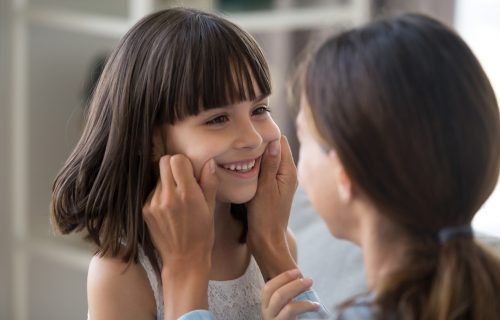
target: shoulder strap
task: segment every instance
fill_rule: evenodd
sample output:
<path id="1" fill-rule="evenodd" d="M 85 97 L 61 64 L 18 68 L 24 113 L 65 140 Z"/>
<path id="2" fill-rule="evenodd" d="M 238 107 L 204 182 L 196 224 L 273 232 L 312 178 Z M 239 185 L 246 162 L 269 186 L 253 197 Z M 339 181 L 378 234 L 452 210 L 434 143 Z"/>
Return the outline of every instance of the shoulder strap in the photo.
<path id="1" fill-rule="evenodd" d="M 158 276 L 153 267 L 149 259 L 145 254 L 142 248 L 139 247 L 138 257 L 141 264 L 146 272 L 149 282 L 153 292 L 156 304 L 157 315 L 158 320 L 163 314 L 163 296 L 162 287 L 160 281 L 158 281 Z"/>

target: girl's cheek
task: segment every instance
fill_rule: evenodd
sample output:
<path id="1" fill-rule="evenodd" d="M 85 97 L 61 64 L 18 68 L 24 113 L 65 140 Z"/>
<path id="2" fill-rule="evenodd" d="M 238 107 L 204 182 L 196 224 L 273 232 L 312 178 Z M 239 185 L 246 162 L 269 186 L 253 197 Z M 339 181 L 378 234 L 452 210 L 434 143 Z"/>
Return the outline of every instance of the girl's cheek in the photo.
<path id="1" fill-rule="evenodd" d="M 199 181 L 203 167 L 207 161 L 213 157 L 209 152 L 202 152 L 194 154 L 189 155 L 187 156 L 190 160 L 193 167 L 193 172 L 195 177 L 197 181 Z"/>
<path id="2" fill-rule="evenodd" d="M 269 142 L 280 139 L 281 135 L 281 132 L 277 124 L 271 119 L 265 129 L 262 136 L 263 136 L 263 140 Z"/>

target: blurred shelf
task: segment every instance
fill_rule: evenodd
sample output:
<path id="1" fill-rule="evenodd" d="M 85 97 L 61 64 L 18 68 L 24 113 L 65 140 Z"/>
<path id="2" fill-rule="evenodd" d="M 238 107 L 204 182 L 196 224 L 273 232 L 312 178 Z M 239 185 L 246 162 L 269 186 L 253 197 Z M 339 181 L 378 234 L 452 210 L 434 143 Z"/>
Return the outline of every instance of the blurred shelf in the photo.
<path id="1" fill-rule="evenodd" d="M 270 32 L 305 29 L 312 29 L 329 26 L 346 25 L 353 25 L 365 22 L 370 10 L 370 0 L 353 0 L 347 3 L 310 7 L 302 7 L 261 11 L 253 11 L 244 13 L 219 12 L 230 20 L 250 32 Z M 39 24 L 72 31 L 115 37 L 120 37 L 136 22 L 139 17 L 129 19 L 112 16 L 84 13 L 71 10 L 50 8 L 39 6 L 29 5 L 24 9 L 20 9 L 17 14 L 25 14 L 30 23 Z"/>
<path id="2" fill-rule="evenodd" d="M 87 12 L 91 14 L 96 13 L 125 18 L 130 15 L 131 11 L 134 9 L 131 5 L 132 2 L 144 2 L 145 0 L 134 1 L 128 0 L 53 0 L 23 0 L 24 4 L 40 6 L 47 8 L 61 8 L 81 12 Z"/>
<path id="3" fill-rule="evenodd" d="M 42 25 L 69 31 L 73 31 L 111 37 L 120 37 L 134 24 L 127 19 L 110 16 L 94 14 L 82 13 L 70 10 L 46 8 L 33 6 L 29 6 L 25 9 L 20 11 L 16 14 L 25 14 L 29 23 Z"/>
<path id="4" fill-rule="evenodd" d="M 246 13 L 222 13 L 230 20 L 237 24 L 244 29 L 253 32 L 269 32 L 308 29 L 314 29 L 327 26 L 350 25 L 365 22 L 370 11 L 369 1 L 365 0 L 353 0 L 347 4 L 342 4 L 284 9 L 276 9 L 265 11 L 258 11 Z"/>

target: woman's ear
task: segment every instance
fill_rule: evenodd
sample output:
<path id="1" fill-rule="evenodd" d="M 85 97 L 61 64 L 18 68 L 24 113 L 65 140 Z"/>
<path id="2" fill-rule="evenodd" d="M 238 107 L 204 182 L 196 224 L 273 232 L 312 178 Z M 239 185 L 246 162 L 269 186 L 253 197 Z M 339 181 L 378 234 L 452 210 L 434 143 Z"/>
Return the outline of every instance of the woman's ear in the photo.
<path id="1" fill-rule="evenodd" d="M 153 129 L 152 144 L 152 160 L 156 162 L 159 161 L 162 156 L 166 154 L 166 147 L 165 143 L 163 126 L 157 126 Z"/>
<path id="2" fill-rule="evenodd" d="M 344 203 L 349 202 L 352 198 L 352 184 L 351 179 L 348 175 L 342 163 L 335 150 L 331 149 L 328 153 L 328 155 L 332 160 L 334 165 L 335 175 L 336 182 L 339 199 Z"/>

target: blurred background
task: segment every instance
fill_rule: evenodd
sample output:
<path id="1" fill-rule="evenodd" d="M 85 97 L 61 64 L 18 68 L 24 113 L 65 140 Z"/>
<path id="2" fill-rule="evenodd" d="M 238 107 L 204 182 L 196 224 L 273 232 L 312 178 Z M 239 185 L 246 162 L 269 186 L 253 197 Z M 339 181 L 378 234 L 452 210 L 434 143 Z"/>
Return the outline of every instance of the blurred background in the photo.
<path id="1" fill-rule="evenodd" d="M 145 14 L 164 8 L 181 5 L 221 13 L 254 35 L 263 48 L 271 68 L 274 90 L 272 101 L 274 117 L 291 142 L 295 156 L 298 147 L 294 132 L 293 115 L 286 99 L 286 78 L 310 43 L 343 29 L 363 24 L 375 18 L 409 11 L 425 13 L 437 18 L 458 31 L 468 43 L 483 65 L 494 87 L 498 98 L 500 91 L 500 0 L 252 0 L 192 0 L 180 1 L 158 0 L 0 0 L 0 320 L 56 319 L 86 319 L 86 271 L 93 250 L 77 236 L 57 236 L 51 231 L 48 211 L 52 181 L 77 140 L 81 127 L 85 103 L 105 58 L 128 28 Z M 476 231 L 500 237 L 500 187 L 496 191 L 481 210 L 474 222 Z M 307 248 L 307 244 L 299 243 L 299 248 Z"/>

